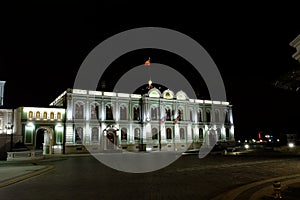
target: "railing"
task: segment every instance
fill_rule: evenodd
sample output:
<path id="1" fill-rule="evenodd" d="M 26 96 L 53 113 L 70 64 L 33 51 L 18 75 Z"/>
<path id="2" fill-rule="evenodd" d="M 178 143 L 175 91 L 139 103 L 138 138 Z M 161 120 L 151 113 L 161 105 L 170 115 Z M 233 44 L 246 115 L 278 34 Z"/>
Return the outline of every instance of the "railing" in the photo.
<path id="1" fill-rule="evenodd" d="M 43 152 L 41 151 L 22 151 L 18 152 L 7 152 L 7 161 L 15 161 L 26 160 L 30 160 L 43 159 L 44 157 Z"/>

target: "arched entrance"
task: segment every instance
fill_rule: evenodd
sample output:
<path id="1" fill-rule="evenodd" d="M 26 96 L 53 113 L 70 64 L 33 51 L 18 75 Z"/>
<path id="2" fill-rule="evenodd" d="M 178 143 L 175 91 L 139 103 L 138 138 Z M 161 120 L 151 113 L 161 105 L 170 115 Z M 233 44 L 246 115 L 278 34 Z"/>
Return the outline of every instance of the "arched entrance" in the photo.
<path id="1" fill-rule="evenodd" d="M 113 131 L 109 131 L 106 136 L 106 148 L 107 150 L 111 150 L 115 149 L 115 133 Z"/>
<path id="2" fill-rule="evenodd" d="M 108 125 L 104 131 L 105 141 L 105 148 L 103 149 L 108 150 L 117 150 L 118 142 L 117 135 L 117 131 L 120 130 L 113 125 Z"/>
<path id="3" fill-rule="evenodd" d="M 43 152 L 43 154 L 52 154 L 53 152 L 53 138 L 54 133 L 52 128 L 48 127 L 39 127 L 36 132 L 35 149 L 38 150 L 42 150 Z"/>

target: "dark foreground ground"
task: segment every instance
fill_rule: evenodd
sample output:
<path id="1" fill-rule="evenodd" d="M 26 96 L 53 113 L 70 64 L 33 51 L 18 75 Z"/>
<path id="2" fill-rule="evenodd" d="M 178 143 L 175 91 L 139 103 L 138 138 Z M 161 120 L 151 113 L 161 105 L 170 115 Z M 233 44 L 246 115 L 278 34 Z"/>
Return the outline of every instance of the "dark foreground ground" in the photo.
<path id="1" fill-rule="evenodd" d="M 145 173 L 131 173 L 121 172 L 104 165 L 92 156 L 88 155 L 74 155 L 55 157 L 41 161 L 17 163 L 8 163 L 2 162 L 0 167 L 26 166 L 30 165 L 53 166 L 53 169 L 47 172 L 7 186 L 0 188 L 0 199 L 112 199 L 212 199 L 241 186 L 255 182 L 280 177 L 300 174 L 299 156 L 290 154 L 290 155 L 271 152 L 261 152 L 259 153 L 254 153 L 224 156 L 219 154 L 207 156 L 199 160 L 198 155 L 188 155 L 182 156 L 173 163 L 166 167 L 156 171 Z M 299 194 L 297 187 L 289 187 L 283 193 L 283 195 L 289 193 L 293 196 Z M 248 190 L 234 199 L 250 199 L 249 194 L 256 191 Z M 264 186 L 272 185 L 272 181 L 264 183 Z"/>

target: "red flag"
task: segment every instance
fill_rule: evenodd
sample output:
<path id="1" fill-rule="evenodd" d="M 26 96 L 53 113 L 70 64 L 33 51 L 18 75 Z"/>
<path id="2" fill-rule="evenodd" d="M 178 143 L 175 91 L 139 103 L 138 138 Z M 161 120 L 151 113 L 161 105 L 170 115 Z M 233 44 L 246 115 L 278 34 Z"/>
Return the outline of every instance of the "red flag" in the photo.
<path id="1" fill-rule="evenodd" d="M 145 63 L 144 65 L 146 66 L 150 66 L 150 56 L 149 58 Z"/>

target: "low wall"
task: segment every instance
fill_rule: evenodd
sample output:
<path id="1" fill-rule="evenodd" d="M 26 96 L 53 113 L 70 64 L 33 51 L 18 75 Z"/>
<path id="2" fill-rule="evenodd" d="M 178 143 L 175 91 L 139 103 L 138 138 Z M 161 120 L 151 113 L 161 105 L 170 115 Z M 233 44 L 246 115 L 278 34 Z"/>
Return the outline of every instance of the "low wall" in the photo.
<path id="1" fill-rule="evenodd" d="M 17 152 L 7 152 L 7 161 L 14 161 L 29 160 L 44 159 L 44 156 L 42 151 L 21 151 Z"/>

